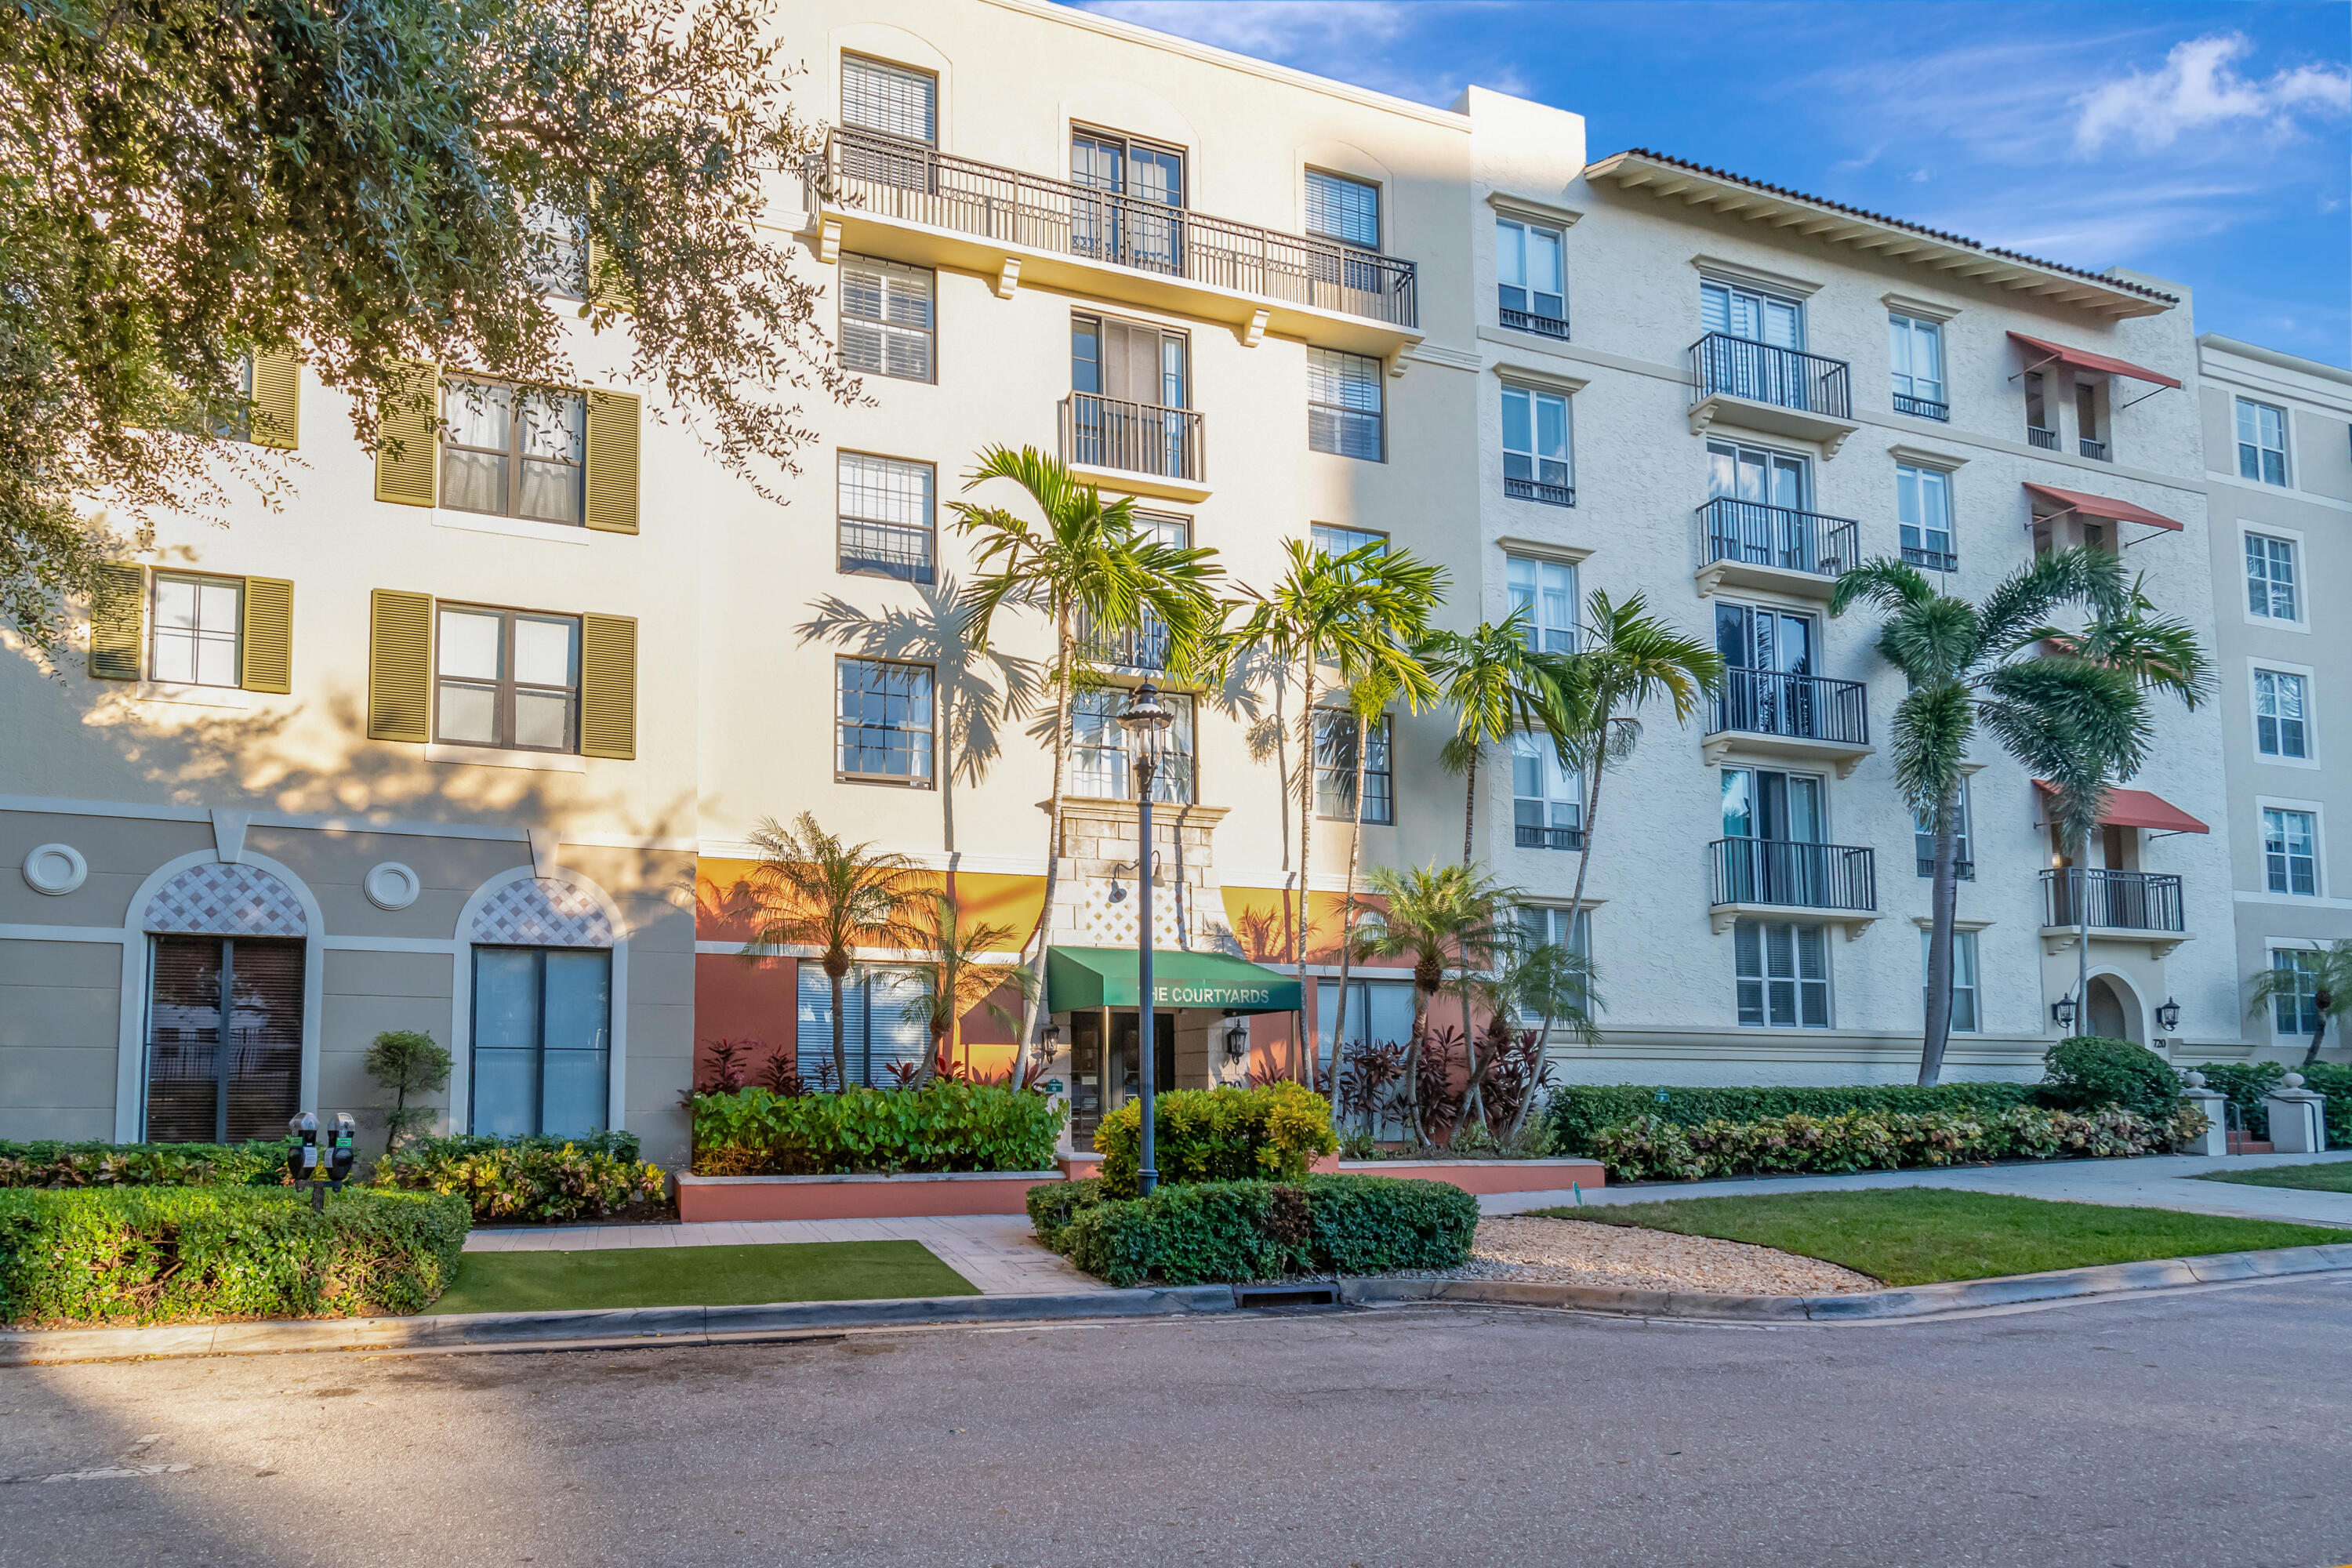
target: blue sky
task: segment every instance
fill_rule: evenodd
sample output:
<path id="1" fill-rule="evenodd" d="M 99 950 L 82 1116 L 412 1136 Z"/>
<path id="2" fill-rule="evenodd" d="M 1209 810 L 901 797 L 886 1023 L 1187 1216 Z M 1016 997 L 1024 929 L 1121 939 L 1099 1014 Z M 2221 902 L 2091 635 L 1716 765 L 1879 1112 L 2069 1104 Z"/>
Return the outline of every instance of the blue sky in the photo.
<path id="1" fill-rule="evenodd" d="M 1584 114 L 1591 156 L 1640 145 L 2079 267 L 2128 266 L 2193 288 L 2198 327 L 2343 365 L 2352 354 L 2352 5 L 1897 3 L 1782 3 L 1779 0 L 1559 0 L 1547 4 L 1350 0 L 1079 0 L 1087 9 L 1442 107 L 1472 82 Z"/>

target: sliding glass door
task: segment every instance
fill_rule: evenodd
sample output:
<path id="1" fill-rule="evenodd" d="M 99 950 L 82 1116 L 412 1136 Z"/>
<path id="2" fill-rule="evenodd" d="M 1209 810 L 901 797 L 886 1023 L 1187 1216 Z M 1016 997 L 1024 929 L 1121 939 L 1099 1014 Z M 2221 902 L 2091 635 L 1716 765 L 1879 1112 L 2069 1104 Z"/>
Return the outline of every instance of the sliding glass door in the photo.
<path id="1" fill-rule="evenodd" d="M 603 1130 L 610 1124 L 610 953 L 601 949 L 478 947 L 475 949 L 470 1130 L 478 1134 L 575 1136 Z"/>

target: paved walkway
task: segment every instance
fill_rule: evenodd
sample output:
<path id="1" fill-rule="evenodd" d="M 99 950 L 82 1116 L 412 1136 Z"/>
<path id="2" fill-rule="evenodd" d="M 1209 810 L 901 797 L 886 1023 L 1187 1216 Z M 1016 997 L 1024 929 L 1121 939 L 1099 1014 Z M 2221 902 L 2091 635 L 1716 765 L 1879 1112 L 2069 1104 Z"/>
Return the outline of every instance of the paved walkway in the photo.
<path id="1" fill-rule="evenodd" d="M 573 1226 L 474 1230 L 466 1240 L 467 1251 L 564 1251 L 610 1248 L 842 1241 L 910 1240 L 919 1242 L 986 1295 L 1057 1294 L 1109 1289 L 1103 1282 L 1082 1273 L 1038 1243 L 1025 1215 L 919 1218 Z"/>
<path id="2" fill-rule="evenodd" d="M 2352 1194 L 2260 1186 L 2192 1179 L 2206 1172 L 2352 1160 L 2352 1150 L 2318 1154 L 2239 1155 L 2223 1157 L 2152 1156 L 2129 1159 L 2055 1161 L 2044 1163 L 1863 1173 L 1844 1175 L 1739 1179 L 1588 1189 L 1581 1195 L 1588 1205 L 1864 1187 L 1935 1186 L 2126 1206 L 2145 1206 L 2352 1228 Z M 1501 1214 L 1577 1204 L 1573 1191 L 1492 1194 L 1479 1199 L 1484 1213 Z"/>

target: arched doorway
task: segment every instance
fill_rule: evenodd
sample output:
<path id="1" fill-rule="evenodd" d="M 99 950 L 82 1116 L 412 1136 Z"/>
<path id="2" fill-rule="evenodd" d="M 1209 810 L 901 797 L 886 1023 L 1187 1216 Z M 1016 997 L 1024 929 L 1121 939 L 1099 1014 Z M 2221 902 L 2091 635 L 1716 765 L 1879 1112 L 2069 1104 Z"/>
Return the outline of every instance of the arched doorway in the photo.
<path id="1" fill-rule="evenodd" d="M 2105 975 L 2095 975 L 2090 978 L 2087 990 L 2086 1033 L 2145 1045 L 2139 1005 L 2127 985 Z"/>

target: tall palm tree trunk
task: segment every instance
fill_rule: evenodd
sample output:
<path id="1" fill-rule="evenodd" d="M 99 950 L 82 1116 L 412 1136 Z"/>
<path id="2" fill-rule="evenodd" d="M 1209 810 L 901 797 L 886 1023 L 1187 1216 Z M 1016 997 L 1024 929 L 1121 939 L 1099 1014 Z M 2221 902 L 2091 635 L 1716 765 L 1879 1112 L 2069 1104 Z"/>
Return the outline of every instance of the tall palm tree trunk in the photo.
<path id="1" fill-rule="evenodd" d="M 2073 853 L 2074 867 L 2077 872 L 2074 886 L 2077 929 L 2078 978 L 2075 991 L 2076 1009 L 2076 1027 L 2079 1033 L 2089 1034 L 2087 971 L 2090 889 L 2087 861 L 2088 835 L 2084 834 L 2077 837 Z"/>
<path id="2" fill-rule="evenodd" d="M 1578 872 L 1568 913 L 1568 933 L 1570 941 L 1573 942 L 1577 919 L 1582 909 L 1582 900 L 1596 829 L 1598 809 L 1605 767 L 1605 747 L 1606 721 L 1603 718 L 1603 745 L 1595 748 L 1582 824 L 1582 846 L 1580 851 Z"/>
<path id="3" fill-rule="evenodd" d="M 1420 1092 L 1419 1068 L 1431 1020 L 1433 993 L 1423 990 L 1417 973 L 1413 991 L 1414 1011 L 1402 1081 L 1406 1131 L 1416 1147 L 1427 1144 L 1427 1124 Z"/>
<path id="4" fill-rule="evenodd" d="M 850 963 L 846 954 L 835 952 L 825 954 L 823 966 L 831 984 L 833 1052 L 837 1077 L 835 1089 L 845 1090 L 850 1083 L 846 1056 L 844 1017 L 845 977 Z"/>
<path id="5" fill-rule="evenodd" d="M 1058 880 L 1058 865 L 1063 839 L 1065 776 L 1069 742 L 1070 682 L 1075 647 L 1069 605 L 1066 602 L 1057 607 L 1055 735 L 1052 785 L 1049 805 L 1049 840 L 1045 879 L 1045 900 L 1033 937 L 1037 948 L 1032 962 L 1034 984 L 1012 1068 L 1013 1085 L 1023 1081 L 1033 1047 L 1039 1043 L 1048 1001 L 1045 987 L 1049 933 Z"/>
<path id="6" fill-rule="evenodd" d="M 1473 857 L 1475 796 L 1478 776 L 1479 748 L 1475 747 L 1470 750 L 1465 771 L 1465 812 L 1463 864 L 1466 867 L 1471 864 Z"/>
<path id="7" fill-rule="evenodd" d="M 1460 957 L 1460 983 L 1466 1074 L 1463 1107 L 1455 1124 L 1455 1136 L 1475 1116 L 1482 1125 L 1485 1117 L 1478 1045 L 1473 1026 L 1473 1002 L 1470 974 L 1470 957 L 1465 944 Z"/>
<path id="8" fill-rule="evenodd" d="M 2328 1005 L 2315 1005 L 2316 1025 L 2301 1068 L 2307 1068 L 2317 1063 L 2322 1047 L 2330 1012 Z M 2315 996 L 2315 1004 L 2318 1003 L 2323 999 Z"/>
<path id="9" fill-rule="evenodd" d="M 1317 769 L 1315 743 L 1317 650 L 1309 647 L 1305 660 L 1302 724 L 1303 740 L 1300 792 L 1302 803 L 1298 874 L 1299 916 L 1293 931 L 1295 966 L 1300 989 L 1301 1007 L 1294 1032 L 1303 1080 L 1311 1088 L 1313 1076 L 1308 1047 L 1305 1039 L 1307 1000 L 1307 935 L 1311 918 L 1309 872 L 1314 826 L 1314 794 Z"/>
<path id="10" fill-rule="evenodd" d="M 1925 1087 L 1938 1083 L 1950 1030 L 1957 893 L 1957 792 L 1948 792 L 1937 807 L 1937 830 L 1931 895 L 1931 929 L 1927 963 L 1927 1003 L 1918 1082 Z"/>

